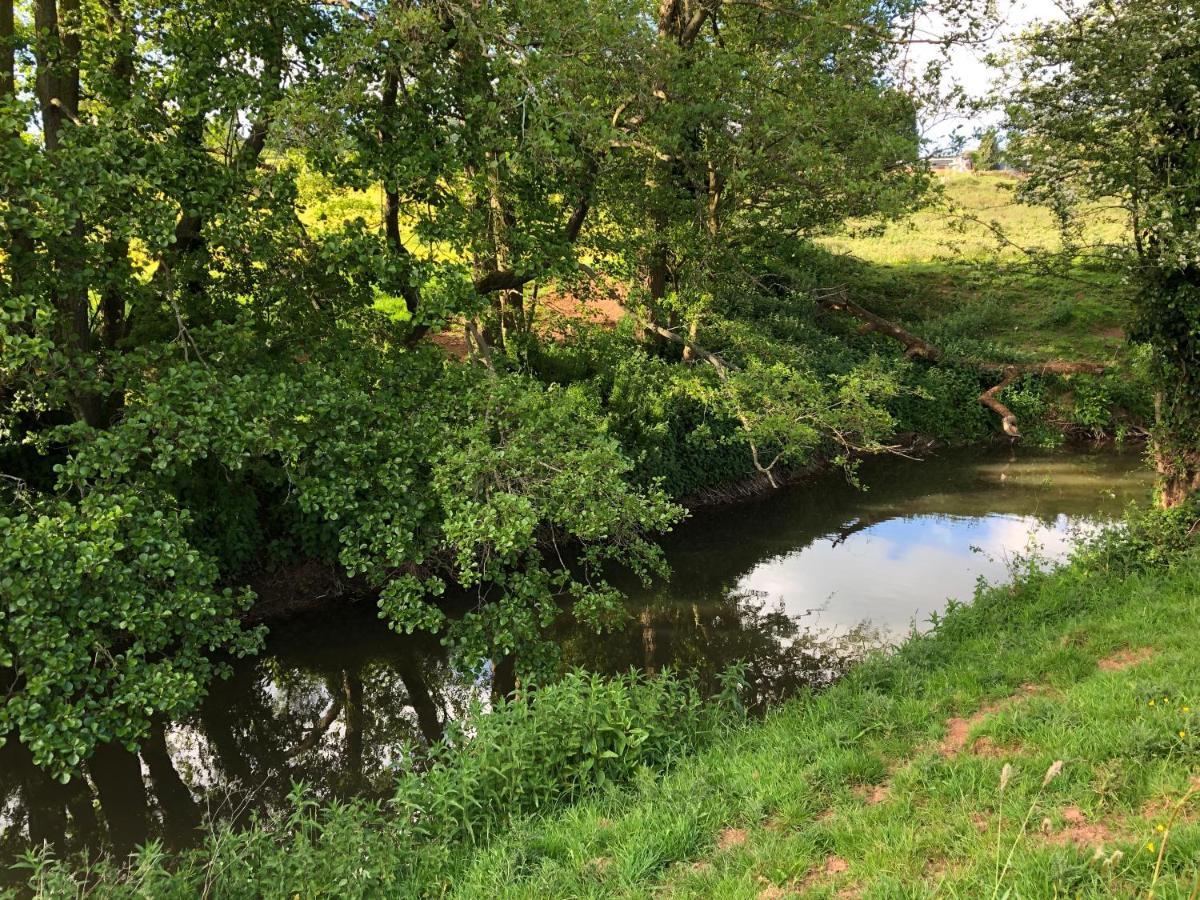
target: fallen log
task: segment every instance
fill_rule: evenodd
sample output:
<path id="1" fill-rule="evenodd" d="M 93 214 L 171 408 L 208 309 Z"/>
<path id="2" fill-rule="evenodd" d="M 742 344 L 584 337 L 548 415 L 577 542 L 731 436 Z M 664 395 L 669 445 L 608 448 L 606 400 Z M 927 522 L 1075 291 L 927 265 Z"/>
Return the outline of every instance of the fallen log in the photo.
<path id="1" fill-rule="evenodd" d="M 814 299 L 823 310 L 847 313 L 862 321 L 859 333 L 875 332 L 889 336 L 904 345 L 906 356 L 923 358 L 932 363 L 947 361 L 974 368 L 981 372 L 996 373 L 1002 377 L 999 382 L 979 395 L 979 402 L 999 416 L 1003 431 L 1015 440 L 1021 437 L 1016 415 L 998 398 L 1020 375 L 1028 373 L 1066 375 L 1077 374 L 1103 374 L 1106 368 L 1103 364 L 1054 360 L 1037 363 L 998 363 L 967 358 L 947 359 L 939 348 L 891 321 L 850 300 L 843 287 L 814 294 Z"/>
<path id="2" fill-rule="evenodd" d="M 910 357 L 920 357 L 932 362 L 940 361 L 943 352 L 933 345 L 896 324 L 870 311 L 851 300 L 843 291 L 834 291 L 818 297 L 818 302 L 825 310 L 845 312 L 861 320 L 863 324 L 859 329 L 859 333 L 877 332 L 889 336 L 904 345 L 906 355 Z"/>
<path id="3" fill-rule="evenodd" d="M 998 395 L 1016 379 L 1020 373 L 1016 366 L 1010 366 L 999 383 L 981 393 L 978 400 L 1000 417 L 1002 430 L 1012 438 L 1017 439 L 1021 437 L 1016 417 L 1009 408 L 998 399 Z"/>

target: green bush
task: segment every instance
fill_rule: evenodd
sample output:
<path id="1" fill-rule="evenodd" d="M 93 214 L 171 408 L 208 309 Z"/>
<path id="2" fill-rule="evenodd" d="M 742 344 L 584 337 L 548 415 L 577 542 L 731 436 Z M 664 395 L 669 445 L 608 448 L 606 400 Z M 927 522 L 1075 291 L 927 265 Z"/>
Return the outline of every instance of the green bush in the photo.
<path id="1" fill-rule="evenodd" d="M 891 408 L 898 421 L 898 430 L 930 436 L 950 444 L 963 444 L 985 441 L 994 429 L 989 412 L 976 400 L 982 389 L 978 374 L 968 369 L 944 366 L 922 367 L 911 366 L 904 380 L 911 389 L 892 401 Z"/>
<path id="2" fill-rule="evenodd" d="M 572 324 L 565 342 L 539 346 L 532 362 L 539 377 L 546 381 L 581 385 L 599 403 L 607 419 L 609 430 L 635 465 L 631 474 L 634 483 L 647 486 L 659 482 L 671 497 L 681 497 L 704 487 L 735 481 L 754 472 L 743 433 L 735 419 L 712 408 L 705 396 L 714 376 L 707 366 L 687 366 L 653 355 L 635 344 L 625 332 Z"/>

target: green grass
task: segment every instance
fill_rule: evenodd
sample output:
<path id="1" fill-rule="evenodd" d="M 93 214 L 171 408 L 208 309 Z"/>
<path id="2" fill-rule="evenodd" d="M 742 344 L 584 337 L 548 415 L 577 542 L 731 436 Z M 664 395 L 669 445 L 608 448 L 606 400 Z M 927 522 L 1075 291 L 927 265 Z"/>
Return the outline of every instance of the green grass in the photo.
<path id="1" fill-rule="evenodd" d="M 1015 202 L 1016 178 L 999 173 L 979 175 L 951 174 L 939 178 L 942 195 L 939 201 L 900 222 L 889 225 L 881 234 L 853 225 L 847 235 L 825 240 L 825 245 L 836 252 L 849 253 L 874 264 L 899 264 L 997 258 L 1007 262 L 1023 262 L 1026 256 L 1019 248 L 1041 251 L 1056 250 L 1061 246 L 1059 229 L 1052 214 L 1046 209 Z M 1120 241 L 1126 232 L 1123 218 L 1113 210 L 1096 208 L 1090 216 L 1082 239 L 1090 243 Z M 999 242 L 991 225 L 998 226 L 1017 246 Z"/>
<path id="2" fill-rule="evenodd" d="M 1040 255 L 1061 248 L 1059 233 L 1049 211 L 1015 203 L 1013 195 L 1014 179 L 998 175 L 953 175 L 942 178 L 943 196 L 940 202 L 878 232 L 863 229 L 821 242 L 825 248 L 844 257 L 841 273 L 856 300 L 885 316 L 896 319 L 931 340 L 963 345 L 962 351 L 999 360 L 1010 358 L 1033 361 L 1055 358 L 1104 362 L 1120 358 L 1129 311 L 1128 291 L 1113 274 L 1078 263 L 1062 273 L 1047 274 Z M 1125 229 L 1115 212 L 1097 209 L 1091 217 L 1082 239 L 1090 243 L 1120 242 Z M 997 240 L 994 230 L 981 223 L 993 224 L 1033 256 Z"/>
<path id="3" fill-rule="evenodd" d="M 1195 651 L 1195 624 L 1200 616 L 1200 560 L 1193 555 L 1163 569 L 1121 577 L 1079 566 L 1051 575 L 1033 573 L 1013 587 L 988 590 L 971 609 L 959 609 L 930 637 L 912 641 L 892 658 L 865 664 L 829 692 L 785 705 L 759 726 L 744 729 L 660 779 L 648 776 L 633 790 L 614 791 L 543 820 L 531 820 L 481 855 L 454 886 L 461 897 L 770 897 L 774 896 L 953 897 L 1146 896 L 1171 812 L 1200 774 L 1200 664 Z M 1194 798 L 1171 828 L 1155 897 L 1188 897 L 1200 873 L 1200 799 Z M 969 734 L 962 748 L 943 745 L 955 716 L 969 720 Z M 1136 664 L 1113 670 L 1097 663 L 1130 648 L 1141 651 Z M 1045 773 L 1060 759 L 1062 771 L 1044 788 Z M 1006 763 L 1013 772 L 1004 792 L 999 785 Z"/>

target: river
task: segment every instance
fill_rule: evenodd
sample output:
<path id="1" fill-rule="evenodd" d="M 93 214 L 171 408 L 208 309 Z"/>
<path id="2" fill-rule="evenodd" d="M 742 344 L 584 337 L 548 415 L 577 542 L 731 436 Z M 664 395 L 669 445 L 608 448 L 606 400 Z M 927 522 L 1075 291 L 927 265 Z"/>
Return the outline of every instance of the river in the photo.
<path id="1" fill-rule="evenodd" d="M 1051 560 L 1062 559 L 1076 536 L 1118 516 L 1130 502 L 1147 500 L 1152 477 L 1136 453 L 1022 450 L 947 451 L 923 461 L 872 460 L 861 469 L 862 491 L 835 474 L 746 502 L 698 511 L 663 541 L 674 576 L 648 589 L 628 583 L 629 624 L 600 638 L 564 623 L 555 634 L 565 664 L 606 672 L 670 667 L 693 672 L 708 689 L 734 660 L 745 663 L 750 705 L 762 708 L 809 684 L 829 679 L 868 649 L 899 640 L 913 629 L 922 630 L 949 599 L 970 600 L 978 580 L 1004 581 L 1015 561 L 1032 552 Z M 489 695 L 489 667 L 457 672 L 435 639 L 394 635 L 378 620 L 368 602 L 275 627 L 261 656 L 236 663 L 232 679 L 217 684 L 200 710 L 154 735 L 139 757 L 111 750 L 90 763 L 89 778 L 58 787 L 26 764 L 11 741 L 0 755 L 0 864 L 11 862 L 31 839 L 49 839 L 63 852 L 104 845 L 126 847 L 154 833 L 173 845 L 186 844 L 203 817 L 231 818 L 284 809 L 292 782 L 303 780 L 320 796 L 387 795 L 393 767 L 414 746 L 440 738 L 446 723 Z"/>

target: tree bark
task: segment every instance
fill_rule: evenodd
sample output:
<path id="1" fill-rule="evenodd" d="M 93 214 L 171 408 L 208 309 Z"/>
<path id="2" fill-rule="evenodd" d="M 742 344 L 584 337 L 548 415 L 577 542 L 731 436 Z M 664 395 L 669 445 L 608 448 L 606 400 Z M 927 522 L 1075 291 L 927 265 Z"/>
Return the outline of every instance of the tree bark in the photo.
<path id="1" fill-rule="evenodd" d="M 1176 508 L 1185 504 L 1200 491 L 1200 451 L 1183 453 L 1165 451 L 1156 447 L 1153 454 L 1159 479 L 1158 492 L 1158 505 L 1166 509 Z"/>

